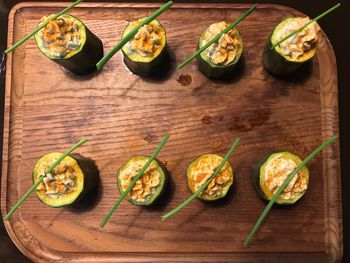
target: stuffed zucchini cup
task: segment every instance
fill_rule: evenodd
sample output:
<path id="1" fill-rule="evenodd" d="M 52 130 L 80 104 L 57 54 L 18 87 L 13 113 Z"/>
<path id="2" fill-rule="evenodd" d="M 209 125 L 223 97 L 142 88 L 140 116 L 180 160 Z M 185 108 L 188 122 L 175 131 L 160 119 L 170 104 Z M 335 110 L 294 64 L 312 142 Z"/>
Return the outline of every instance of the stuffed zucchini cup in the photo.
<path id="1" fill-rule="evenodd" d="M 192 193 L 197 192 L 200 187 L 213 175 L 215 171 L 222 161 L 223 159 L 222 157 L 216 154 L 205 154 L 200 156 L 190 164 L 187 170 L 187 181 L 188 187 Z M 211 182 L 208 186 L 198 197 L 200 199 L 206 201 L 211 201 L 220 199 L 225 197 L 232 184 L 234 179 L 233 170 L 231 164 L 227 161 L 219 173 Z"/>
<path id="2" fill-rule="evenodd" d="M 125 44 L 122 49 L 124 62 L 130 71 L 137 75 L 146 76 L 154 74 L 160 71 L 165 64 L 167 56 L 166 46 L 167 44 L 165 27 L 157 20 L 154 20 L 148 24 L 141 27 L 138 31 L 134 38 Z M 123 32 L 122 38 L 124 38 L 131 30 L 142 22 L 145 18 L 141 18 L 134 21 L 129 22 Z"/>
<path id="3" fill-rule="evenodd" d="M 35 190 L 35 192 L 39 200 L 45 204 L 52 207 L 58 207 L 75 204 L 82 199 L 97 185 L 99 178 L 97 167 L 93 161 L 78 154 L 71 154 L 66 157 L 55 167 L 51 173 L 47 174 L 43 180 Z M 36 163 L 33 172 L 33 182 L 34 184 L 44 173 L 62 154 L 55 152 L 54 153 L 50 153 L 40 158 Z"/>
<path id="4" fill-rule="evenodd" d="M 253 168 L 252 177 L 253 183 L 259 195 L 264 199 L 269 201 L 289 175 L 302 161 L 299 157 L 289 152 L 277 152 L 271 154 L 264 158 Z M 305 165 L 293 178 L 286 188 L 275 202 L 281 205 L 288 205 L 296 203 L 305 193 L 307 189 L 309 181 L 309 173 L 308 169 Z"/>
<path id="5" fill-rule="evenodd" d="M 153 160 L 139 180 L 136 183 L 127 196 L 129 202 L 135 205 L 140 206 L 147 206 L 152 205 L 161 194 L 165 186 L 167 178 L 167 173 L 165 169 L 158 160 Z M 150 157 L 148 156 L 134 156 L 126 162 L 121 166 L 117 173 L 117 180 L 118 188 L 121 194 L 126 191 L 130 184 L 137 174 L 142 168 L 146 163 Z"/>
<path id="6" fill-rule="evenodd" d="M 289 38 L 273 49 L 271 49 L 274 44 L 310 21 L 309 18 L 294 17 L 292 18 L 287 18 L 282 21 L 275 27 L 266 44 L 263 54 L 263 63 L 266 69 L 271 73 L 275 75 L 286 75 L 291 73 L 298 69 L 301 66 L 312 59 L 316 54 L 319 37 L 318 34 L 320 28 L 316 22 L 312 23 L 300 32 Z"/>
<path id="7" fill-rule="evenodd" d="M 46 26 L 35 35 L 36 44 L 42 53 L 51 60 L 60 65 L 69 71 L 75 74 L 88 74 L 96 70 L 96 64 L 103 56 L 103 45 L 100 39 L 95 35 L 77 18 L 67 14 L 63 14 L 58 18 L 49 22 Z M 53 16 L 52 14 L 51 16 L 42 18 L 39 26 L 49 18 Z"/>
<path id="8" fill-rule="evenodd" d="M 226 34 L 222 35 L 218 42 L 214 43 L 201 53 L 197 58 L 198 67 L 201 72 L 209 78 L 220 78 L 231 74 L 238 63 L 243 51 L 243 42 L 242 37 L 239 31 L 235 27 Z M 202 32 L 199 38 L 197 49 L 199 49 L 206 44 L 211 40 L 218 34 L 224 30 L 229 24 L 223 21 L 216 23 L 212 24 L 206 29 Z"/>

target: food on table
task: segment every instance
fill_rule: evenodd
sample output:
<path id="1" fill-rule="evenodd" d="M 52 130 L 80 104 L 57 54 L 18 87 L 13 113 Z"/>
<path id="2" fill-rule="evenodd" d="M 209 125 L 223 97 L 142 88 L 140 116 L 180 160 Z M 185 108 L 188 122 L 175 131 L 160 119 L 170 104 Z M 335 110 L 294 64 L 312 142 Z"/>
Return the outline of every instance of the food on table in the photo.
<path id="1" fill-rule="evenodd" d="M 159 161 L 155 159 L 150 164 L 140 179 L 136 181 L 136 183 L 131 190 L 127 195 L 128 201 L 135 205 L 146 206 L 153 204 L 160 195 L 165 187 L 167 177 L 167 173 L 165 169 Z M 125 192 L 132 181 L 138 173 L 146 163 L 150 157 L 148 156 L 135 156 L 131 158 L 121 166 L 117 173 L 117 180 L 118 186 L 120 193 Z"/>
<path id="2" fill-rule="evenodd" d="M 35 192 L 40 201 L 49 206 L 54 207 L 58 207 L 75 204 L 80 200 L 87 196 L 90 191 L 97 185 L 99 178 L 99 173 L 95 164 L 92 160 L 77 154 L 71 154 L 66 157 L 54 168 L 52 172 L 47 174 L 41 183 L 36 187 Z M 50 153 L 40 158 L 36 163 L 33 172 L 33 182 L 35 183 L 40 177 L 45 175 L 45 172 L 63 153 L 53 152 L 55 153 Z"/>
<path id="3" fill-rule="evenodd" d="M 310 61 L 316 54 L 319 38 L 318 33 L 320 29 L 319 25 L 315 22 L 312 23 L 305 28 L 300 32 L 292 36 L 284 41 L 273 49 L 271 49 L 274 44 L 310 21 L 308 17 L 303 18 L 301 17 L 294 17 L 292 18 L 287 18 L 283 20 L 275 27 L 266 44 L 263 55 L 263 64 L 268 71 L 275 75 L 285 75 L 293 72 L 308 61 Z"/>
<path id="4" fill-rule="evenodd" d="M 240 33 L 237 29 L 238 28 L 234 28 L 227 33 L 228 34 L 223 34 L 218 41 L 214 43 L 205 50 L 197 57 L 198 65 L 199 70 L 205 75 L 210 78 L 219 78 L 223 77 L 232 73 L 240 58 L 242 54 L 243 50 L 243 42 L 242 37 Z M 203 31 L 200 36 L 197 49 L 199 49 L 206 44 L 212 39 L 230 25 L 223 21 L 221 22 L 211 24 L 208 28 Z"/>
<path id="5" fill-rule="evenodd" d="M 103 56 L 103 45 L 100 39 L 95 35 L 77 18 L 67 14 L 63 14 L 58 18 L 51 21 L 41 30 L 35 34 L 36 43 L 40 51 L 51 60 L 62 66 L 69 71 L 75 74 L 88 74 L 96 70 L 96 64 Z M 42 17 L 40 24 L 44 22 L 53 15 L 46 17 Z"/>
<path id="6" fill-rule="evenodd" d="M 271 200 L 272 197 L 288 176 L 302 161 L 299 157 L 289 152 L 277 152 L 269 155 L 262 159 L 254 168 L 252 174 L 253 183 L 259 195 L 266 200 Z M 308 169 L 305 165 L 293 178 L 286 188 L 275 202 L 282 205 L 287 205 L 296 203 L 305 193 L 308 187 L 309 179 L 309 173 Z"/>
<path id="7" fill-rule="evenodd" d="M 156 19 L 151 22 L 141 27 L 133 39 L 127 42 L 122 49 L 124 61 L 125 64 L 133 73 L 144 76 L 151 75 L 160 71 L 166 61 L 167 55 L 166 46 L 167 44 L 165 27 Z M 146 18 L 142 18 L 129 22 L 124 31 L 122 37 L 123 38 L 135 27 L 141 23 Z"/>
<path id="8" fill-rule="evenodd" d="M 214 173 L 217 168 L 223 160 L 222 156 L 215 154 L 205 154 L 200 156 L 190 164 L 187 170 L 187 182 L 188 186 L 192 193 L 195 193 Z M 227 161 L 222 168 L 218 174 L 211 182 L 208 187 L 197 197 L 202 200 L 209 201 L 216 200 L 225 197 L 232 184 L 234 179 L 233 170 L 231 164 Z"/>

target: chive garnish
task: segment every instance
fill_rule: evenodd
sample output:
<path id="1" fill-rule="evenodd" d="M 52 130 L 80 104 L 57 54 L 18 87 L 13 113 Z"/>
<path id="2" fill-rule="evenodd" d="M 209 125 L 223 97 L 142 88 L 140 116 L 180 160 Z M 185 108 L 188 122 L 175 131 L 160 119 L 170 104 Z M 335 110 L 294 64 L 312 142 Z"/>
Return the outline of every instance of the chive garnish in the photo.
<path id="1" fill-rule="evenodd" d="M 300 32 L 305 28 L 312 23 L 317 21 L 331 12 L 340 6 L 340 3 L 337 4 L 324 12 L 315 18 L 311 20 L 301 27 L 294 31 L 289 34 L 285 37 L 280 40 L 271 47 L 271 49 L 273 49 L 280 44 L 294 35 Z"/>
<path id="2" fill-rule="evenodd" d="M 2 220 L 7 221 L 11 216 L 18 208 L 29 196 L 43 180 L 47 174 L 51 173 L 56 166 L 67 156 L 70 154 L 77 148 L 83 144 L 88 141 L 85 139 L 81 139 L 75 144 L 70 148 L 55 161 L 44 174 L 44 175 L 39 178 L 33 185 L 23 196 L 11 209 L 8 213 Z"/>
<path id="3" fill-rule="evenodd" d="M 305 158 L 293 171 L 293 172 L 288 175 L 286 179 L 273 196 L 260 216 L 257 221 L 246 240 L 244 242 L 244 246 L 247 246 L 252 238 L 253 237 L 270 210 L 277 199 L 280 195 L 285 189 L 296 174 L 311 160 L 321 151 L 327 146 L 336 140 L 337 136 L 338 135 L 335 135 L 325 141 L 318 147 Z"/>
<path id="4" fill-rule="evenodd" d="M 166 134 L 156 149 L 148 160 L 129 185 L 127 189 L 121 194 L 119 198 L 114 205 L 109 213 L 100 225 L 100 228 L 104 228 L 104 227 L 111 217 L 122 201 L 124 199 L 144 173 L 153 160 L 154 160 L 167 141 L 169 137 L 169 134 Z"/>
<path id="5" fill-rule="evenodd" d="M 257 5 L 258 4 L 254 4 L 246 13 L 241 16 L 227 27 L 220 33 L 218 34 L 211 40 L 210 41 L 195 52 L 188 58 L 184 61 L 178 65 L 178 69 L 180 69 L 186 65 L 190 62 L 196 57 L 209 47 L 215 42 L 216 42 L 220 39 L 222 35 L 227 33 L 237 25 L 244 19 L 252 13 L 255 9 Z"/>
<path id="6" fill-rule="evenodd" d="M 73 3 L 54 16 L 52 18 L 48 19 L 42 24 L 41 25 L 26 36 L 20 40 L 15 44 L 9 48 L 5 50 L 6 55 L 7 54 L 10 52 L 11 52 L 30 38 L 42 29 L 51 21 L 56 19 L 60 16 L 68 11 L 83 1 L 84 0 L 77 0 L 77 1 Z"/>
<path id="7" fill-rule="evenodd" d="M 140 28 L 145 25 L 150 23 L 151 22 L 161 14 L 169 9 L 173 3 L 173 1 L 169 1 L 153 13 L 147 17 L 138 25 L 134 28 L 123 38 L 114 46 L 112 50 L 99 61 L 96 65 L 97 70 L 101 70 L 105 63 L 112 58 L 112 56 L 118 52 L 123 46 L 135 36 Z"/>
<path id="8" fill-rule="evenodd" d="M 217 168 L 214 173 L 200 188 L 187 199 L 182 203 L 178 206 L 166 214 L 162 216 L 162 220 L 168 219 L 169 218 L 180 211 L 196 198 L 204 191 L 215 177 L 216 177 L 231 155 L 233 151 L 237 146 L 239 144 L 240 140 L 241 139 L 237 138 L 232 145 L 230 149 L 220 164 Z"/>

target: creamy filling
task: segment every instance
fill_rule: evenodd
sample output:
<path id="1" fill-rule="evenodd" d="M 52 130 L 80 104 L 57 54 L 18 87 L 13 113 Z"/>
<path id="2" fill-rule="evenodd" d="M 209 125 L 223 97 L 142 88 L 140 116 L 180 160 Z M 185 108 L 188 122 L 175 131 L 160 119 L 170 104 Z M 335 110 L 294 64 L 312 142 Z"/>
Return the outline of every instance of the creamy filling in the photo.
<path id="1" fill-rule="evenodd" d="M 61 195 L 68 193 L 72 191 L 76 185 L 76 176 L 73 167 L 69 166 L 63 161 L 57 165 L 51 173 L 49 173 L 44 177 L 43 182 L 40 183 L 37 188 L 38 191 L 44 191 L 46 195 L 56 199 Z M 39 172 L 40 176 L 44 176 L 46 170 L 57 160 L 53 160 L 51 163 L 47 163 L 47 165 Z"/>
<path id="2" fill-rule="evenodd" d="M 129 53 L 136 53 L 144 57 L 151 57 L 155 54 L 158 49 L 162 48 L 161 37 L 162 39 L 162 28 L 156 21 L 152 21 L 152 22 L 148 24 L 141 27 L 138 31 L 134 38 L 126 44 L 127 50 L 128 48 Z M 141 23 L 143 19 L 139 19 L 130 23 L 132 28 L 136 27 L 140 23 Z"/>
<path id="3" fill-rule="evenodd" d="M 155 161 L 153 161 L 146 170 L 140 179 L 136 181 L 136 183 L 128 194 L 129 198 L 139 202 L 145 202 L 149 200 L 156 191 L 158 186 L 160 185 L 161 175 L 156 166 Z M 124 169 L 120 171 L 120 180 L 121 186 L 123 191 L 126 191 L 132 181 L 148 160 L 147 158 L 143 159 L 136 159 L 132 161 L 132 165 L 129 165 Z"/>
<path id="4" fill-rule="evenodd" d="M 293 160 L 289 158 L 277 157 L 268 162 L 265 168 L 265 183 L 269 191 L 274 195 L 278 189 L 283 183 L 286 179 L 289 174 L 297 167 L 297 163 Z M 293 199 L 299 194 L 303 192 L 307 189 L 307 180 L 303 173 L 300 172 L 295 175 L 291 181 L 287 186 L 280 196 L 280 198 L 287 200 L 289 199 Z"/>
<path id="5" fill-rule="evenodd" d="M 232 62 L 235 58 L 238 50 L 240 46 L 240 42 L 235 36 L 235 29 L 231 29 L 227 34 L 223 34 L 218 41 L 212 44 L 207 50 L 207 54 L 209 58 L 212 63 L 217 64 L 227 65 Z M 201 46 L 203 46 L 224 30 L 229 24 L 223 21 L 221 22 L 215 23 L 209 26 L 207 30 L 205 31 Z"/>
<path id="6" fill-rule="evenodd" d="M 293 60 L 296 60 L 307 52 L 315 47 L 317 43 L 318 39 L 318 32 L 320 28 L 316 22 L 309 25 L 300 32 L 291 37 L 283 42 L 279 45 L 279 49 L 281 54 L 290 58 Z M 311 19 L 307 18 L 296 18 L 285 24 L 276 34 L 276 42 L 287 36 L 289 34 L 306 24 Z"/>
<path id="7" fill-rule="evenodd" d="M 201 158 L 196 164 L 191 167 L 191 171 L 192 179 L 194 183 L 194 191 L 198 191 L 198 190 L 214 173 L 217 168 L 220 164 L 222 160 L 221 156 L 211 155 L 206 155 L 201 157 Z M 201 196 L 208 196 L 214 198 L 222 196 L 225 186 L 229 184 L 232 180 L 232 176 L 230 172 L 230 166 L 227 161 L 219 173 L 211 182 L 206 189 L 202 192 Z"/>
<path id="8" fill-rule="evenodd" d="M 73 19 L 60 17 L 60 18 L 50 21 L 43 29 L 38 32 L 42 47 L 48 51 L 52 58 L 59 59 L 67 57 L 72 52 L 78 49 L 81 45 L 80 41 L 81 37 L 79 28 L 79 24 Z M 41 23 L 45 21 L 49 18 L 44 16 L 41 20 Z"/>

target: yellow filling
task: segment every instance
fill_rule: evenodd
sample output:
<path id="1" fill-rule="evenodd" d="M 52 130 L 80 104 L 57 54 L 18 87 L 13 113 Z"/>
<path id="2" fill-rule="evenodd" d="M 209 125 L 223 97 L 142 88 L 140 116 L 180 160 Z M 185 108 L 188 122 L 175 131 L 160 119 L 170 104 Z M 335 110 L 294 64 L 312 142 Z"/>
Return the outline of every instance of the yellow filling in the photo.
<path id="1" fill-rule="evenodd" d="M 268 189 L 271 193 L 275 194 L 278 189 L 286 179 L 289 174 L 297 167 L 297 163 L 294 160 L 281 157 L 276 157 L 267 163 L 265 170 L 265 183 Z M 292 180 L 287 186 L 280 196 L 280 198 L 287 200 L 288 199 L 293 199 L 299 194 L 303 192 L 307 189 L 307 180 L 305 175 L 301 171 L 296 175 L 294 176 Z"/>
<path id="2" fill-rule="evenodd" d="M 231 29 L 227 34 L 223 34 L 219 40 L 219 41 L 214 43 L 207 49 L 208 53 L 207 53 L 209 58 L 212 63 L 217 64 L 227 65 L 232 62 L 235 58 L 240 45 L 240 41 L 235 37 L 235 29 Z M 223 21 L 221 22 L 215 23 L 211 25 L 207 29 L 204 34 L 204 38 L 201 44 L 202 47 L 211 40 L 217 35 L 225 29 L 229 24 Z"/>
<path id="3" fill-rule="evenodd" d="M 144 57 L 152 57 L 156 54 L 160 52 L 162 48 L 162 38 L 165 34 L 164 28 L 155 20 L 148 24 L 141 27 L 138 31 L 134 38 L 125 45 L 129 53 L 135 53 Z M 143 18 L 134 21 L 128 26 L 132 29 L 142 22 Z"/>
<path id="4" fill-rule="evenodd" d="M 316 22 L 312 23 L 301 31 L 283 42 L 279 46 L 279 50 L 281 54 L 288 57 L 293 60 L 296 60 L 310 50 L 315 48 L 318 40 L 318 32 L 320 28 Z M 291 20 L 284 25 L 276 34 L 276 42 L 280 40 L 289 34 L 306 24 L 311 19 L 307 18 L 303 18 L 299 17 Z"/>
<path id="5" fill-rule="evenodd" d="M 201 156 L 196 162 L 190 166 L 190 176 L 188 184 L 192 192 L 196 192 L 214 173 L 217 167 L 219 166 L 223 159 L 221 156 L 214 154 L 208 154 Z M 205 190 L 201 193 L 200 197 L 207 197 L 214 198 L 222 196 L 224 188 L 228 185 L 232 183 L 233 179 L 232 168 L 228 161 L 225 164 L 219 173 L 211 182 Z"/>
<path id="6" fill-rule="evenodd" d="M 57 165 L 51 173 L 47 174 L 41 183 L 37 186 L 37 191 L 42 191 L 48 196 L 52 198 L 57 199 L 61 195 L 74 191 L 77 184 L 77 178 L 74 167 L 67 159 L 65 159 Z M 39 176 L 44 176 L 45 171 L 49 169 L 49 167 L 58 159 L 56 158 L 49 162 L 45 162 L 38 170 Z"/>
<path id="7" fill-rule="evenodd" d="M 160 185 L 161 175 L 159 171 L 155 161 L 152 161 L 140 179 L 136 181 L 136 183 L 128 194 L 129 198 L 139 202 L 143 202 L 148 201 L 151 197 L 156 191 L 158 186 Z M 139 159 L 134 158 L 126 168 L 121 170 L 119 175 L 121 186 L 123 191 L 127 191 L 126 190 L 132 181 L 145 164 L 149 158 Z"/>
<path id="8" fill-rule="evenodd" d="M 47 50 L 51 57 L 55 59 L 67 58 L 71 56 L 71 53 L 79 48 L 81 44 L 80 42 L 81 34 L 79 29 L 79 25 L 75 19 L 66 17 L 58 17 L 60 18 L 50 21 L 43 29 L 38 32 L 41 43 L 41 47 Z M 40 23 L 42 23 L 48 19 L 48 17 L 43 16 Z"/>

